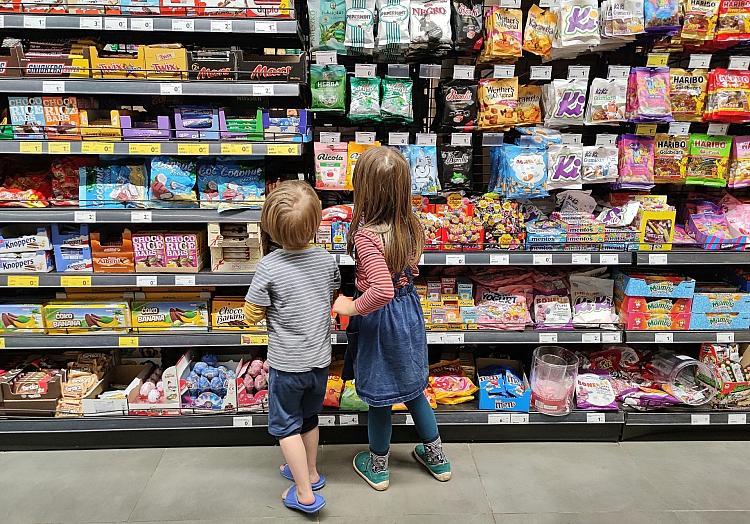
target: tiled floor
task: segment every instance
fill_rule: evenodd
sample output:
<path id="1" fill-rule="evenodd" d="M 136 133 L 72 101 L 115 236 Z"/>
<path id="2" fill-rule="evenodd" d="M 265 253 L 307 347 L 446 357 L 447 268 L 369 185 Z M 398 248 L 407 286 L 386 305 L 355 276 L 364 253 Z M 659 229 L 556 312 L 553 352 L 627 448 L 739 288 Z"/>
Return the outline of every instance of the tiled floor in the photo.
<path id="1" fill-rule="evenodd" d="M 645 442 L 620 444 L 582 443 L 447 444 L 447 449 L 454 466 L 454 480 L 443 484 L 434 481 L 411 459 L 409 445 L 394 445 L 390 489 L 380 494 L 370 489 L 351 471 L 351 459 L 358 446 L 323 446 L 320 465 L 330 482 L 323 492 L 328 506 L 315 518 L 300 516 L 281 506 L 280 494 L 289 484 L 275 472 L 282 458 L 278 449 L 266 447 L 118 450 L 0 453 L 0 523 L 73 523 L 162 522 L 189 524 L 270 524 L 302 521 L 350 524 L 454 522 L 462 524 L 589 524 L 633 524 L 651 522 L 662 524 L 722 524 L 750 522 L 750 491 L 745 442 Z"/>

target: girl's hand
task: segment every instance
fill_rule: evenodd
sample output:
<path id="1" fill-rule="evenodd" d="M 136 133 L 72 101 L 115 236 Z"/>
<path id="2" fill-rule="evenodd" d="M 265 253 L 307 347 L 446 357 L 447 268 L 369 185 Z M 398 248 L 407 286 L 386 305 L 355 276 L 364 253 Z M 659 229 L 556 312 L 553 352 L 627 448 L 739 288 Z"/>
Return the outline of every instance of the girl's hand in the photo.
<path id="1" fill-rule="evenodd" d="M 344 316 L 353 316 L 357 315 L 357 312 L 353 302 L 354 302 L 352 298 L 341 295 L 334 301 L 333 307 L 333 311 L 338 314 Z"/>

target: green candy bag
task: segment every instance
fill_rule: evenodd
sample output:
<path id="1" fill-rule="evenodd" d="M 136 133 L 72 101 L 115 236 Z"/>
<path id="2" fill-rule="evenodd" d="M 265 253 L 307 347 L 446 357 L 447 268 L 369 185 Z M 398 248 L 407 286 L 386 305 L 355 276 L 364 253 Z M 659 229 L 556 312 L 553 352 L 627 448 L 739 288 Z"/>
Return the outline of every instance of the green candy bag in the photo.
<path id="1" fill-rule="evenodd" d="M 312 111 L 325 111 L 332 112 L 337 111 L 341 112 L 345 111 L 346 95 L 346 70 L 344 66 L 340 65 L 322 65 L 314 64 L 310 66 L 310 75 L 312 98 L 312 103 L 311 107 Z"/>
<path id="2" fill-rule="evenodd" d="M 397 121 L 405 123 L 413 123 L 412 92 L 413 83 L 411 79 L 385 76 L 382 82 L 382 95 L 381 114 L 384 120 Z"/>
<path id="3" fill-rule="evenodd" d="M 340 409 L 348 411 L 367 411 L 369 408 L 367 404 L 363 402 L 357 394 L 356 391 L 353 380 L 346 382 L 340 400 Z"/>
<path id="4" fill-rule="evenodd" d="M 345 0 L 308 0 L 308 7 L 310 31 L 310 41 L 312 50 L 331 50 L 344 53 L 345 49 L 344 43 L 346 22 L 346 9 Z"/>
<path id="5" fill-rule="evenodd" d="M 350 100 L 349 118 L 352 122 L 371 121 L 381 121 L 380 92 L 380 86 L 381 82 L 380 77 L 366 78 L 350 77 Z"/>

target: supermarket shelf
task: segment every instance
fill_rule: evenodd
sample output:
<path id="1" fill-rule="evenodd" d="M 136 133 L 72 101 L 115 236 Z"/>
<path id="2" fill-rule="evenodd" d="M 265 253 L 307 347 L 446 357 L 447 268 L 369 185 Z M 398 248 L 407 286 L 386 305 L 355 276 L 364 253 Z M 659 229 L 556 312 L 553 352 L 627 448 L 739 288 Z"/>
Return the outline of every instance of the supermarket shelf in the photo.
<path id="1" fill-rule="evenodd" d="M 625 423 L 622 429 L 622 440 L 646 440 L 665 439 L 675 440 L 680 439 L 705 440 L 748 439 L 750 435 L 748 422 L 750 418 L 748 411 L 717 411 L 684 408 L 673 411 L 639 412 L 625 412 Z"/>
<path id="2" fill-rule="evenodd" d="M 637 252 L 635 257 L 637 265 L 655 265 L 659 266 L 670 265 L 697 265 L 750 264 L 750 252 L 734 251 L 717 251 L 695 249 L 693 250 L 678 250 L 667 252 Z"/>
<path id="3" fill-rule="evenodd" d="M 227 211 L 220 213 L 214 209 L 165 209 L 143 210 L 119 209 L 81 209 L 52 207 L 50 208 L 0 208 L 0 223 L 33 223 L 37 224 L 66 223 L 97 223 L 101 224 L 146 223 L 176 224 L 181 223 L 199 224 L 212 223 L 237 223 L 260 222 L 260 210 L 248 209 Z"/>
<path id="4" fill-rule="evenodd" d="M 556 265 L 632 265 L 632 252 L 624 252 L 591 253 L 583 252 L 531 252 L 525 251 L 508 252 L 492 252 L 488 251 L 476 252 L 436 252 L 426 251 L 420 261 L 421 265 L 435 266 L 448 265 L 479 265 L 483 266 L 522 265 L 539 265 L 543 266 Z M 354 262 L 351 257 L 338 251 L 335 255 L 340 265 L 353 265 Z"/>
<path id="5" fill-rule="evenodd" d="M 627 424 L 632 426 L 641 425 L 657 425 L 662 426 L 666 425 L 711 426 L 719 425 L 723 426 L 730 425 L 735 426 L 740 426 L 744 429 L 750 429 L 748 425 L 750 418 L 746 412 L 734 411 L 699 411 L 662 412 L 626 412 Z"/>
<path id="6" fill-rule="evenodd" d="M 168 155 L 210 156 L 221 155 L 244 156 L 301 156 L 302 147 L 300 143 L 280 142 L 216 141 L 126 141 L 114 142 L 92 141 L 34 140 L 0 140 L 0 154 L 94 154 L 143 156 Z"/>
<path id="7" fill-rule="evenodd" d="M 114 31 L 149 31 L 172 32 L 209 32 L 259 34 L 270 36 L 275 34 L 292 35 L 298 32 L 297 20 L 244 19 L 198 18 L 147 16 L 132 17 L 126 16 L 104 16 L 5 14 L 0 17 L 6 29 L 91 30 Z"/>
<path id="8" fill-rule="evenodd" d="M 248 286 L 252 280 L 254 273 L 217 273 L 205 271 L 196 274 L 132 273 L 56 273 L 20 274 L 0 275 L 0 287 L 76 287 L 80 288 L 97 287 L 143 287 L 166 286 Z"/>
<path id="9" fill-rule="evenodd" d="M 705 343 L 717 342 L 721 343 L 742 342 L 750 342 L 750 331 L 746 330 L 732 331 L 634 331 L 629 330 L 625 332 L 625 339 L 627 343 L 662 343 L 666 344 L 673 343 Z"/>
<path id="10" fill-rule="evenodd" d="M 300 92 L 300 83 L 204 81 L 111 80 L 87 79 L 47 80 L 26 78 L 5 78 L 0 80 L 0 93 L 57 94 L 66 93 L 92 95 L 99 94 L 144 95 L 226 96 L 298 96 Z"/>

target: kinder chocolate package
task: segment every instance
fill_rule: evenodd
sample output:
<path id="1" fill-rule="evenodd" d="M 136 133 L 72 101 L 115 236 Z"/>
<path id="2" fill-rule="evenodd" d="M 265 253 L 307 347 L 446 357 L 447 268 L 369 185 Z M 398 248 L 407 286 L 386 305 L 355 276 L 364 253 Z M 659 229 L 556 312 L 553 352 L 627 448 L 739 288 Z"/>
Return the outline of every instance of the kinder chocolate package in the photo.
<path id="1" fill-rule="evenodd" d="M 441 84 L 438 90 L 438 102 L 441 108 L 441 128 L 463 131 L 471 131 L 476 128 L 478 111 L 477 104 L 477 84 L 471 81 L 463 80 L 450 80 Z"/>
<path id="2" fill-rule="evenodd" d="M 340 142 L 331 144 L 317 142 L 314 144 L 315 156 L 316 188 L 326 190 L 352 190 L 350 180 L 347 180 L 347 143 Z"/>

